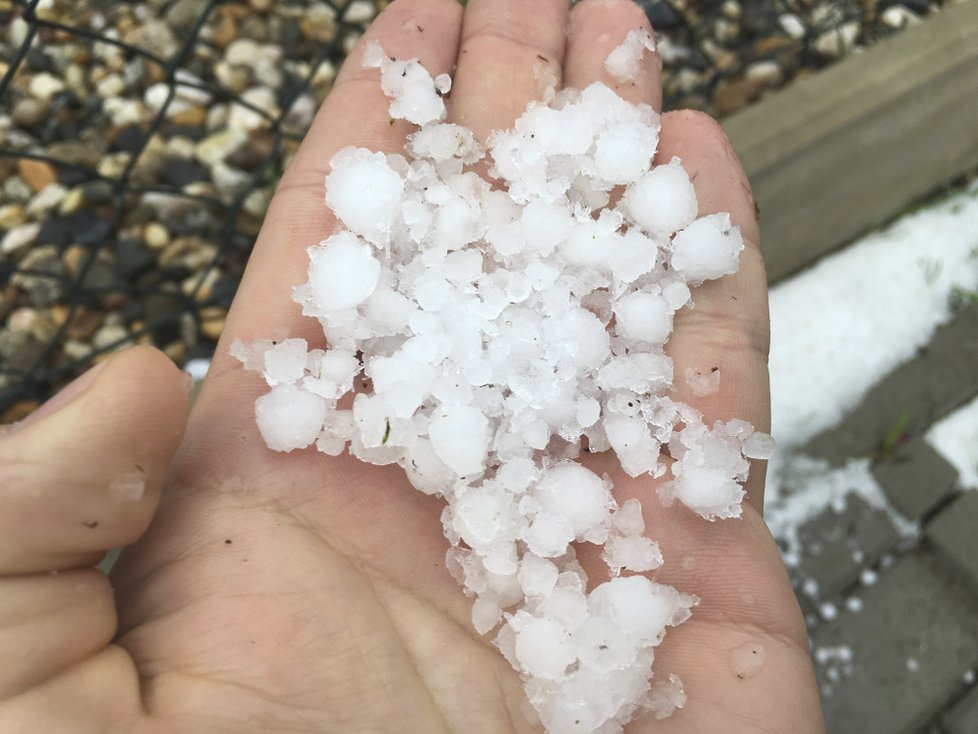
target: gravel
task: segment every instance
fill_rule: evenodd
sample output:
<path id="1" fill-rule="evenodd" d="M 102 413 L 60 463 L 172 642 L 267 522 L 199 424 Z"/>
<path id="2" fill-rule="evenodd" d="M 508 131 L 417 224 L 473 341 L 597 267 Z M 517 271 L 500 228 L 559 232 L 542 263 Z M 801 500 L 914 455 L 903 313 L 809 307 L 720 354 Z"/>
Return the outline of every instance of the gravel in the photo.
<path id="1" fill-rule="evenodd" d="M 386 1 L 252 0 L 213 4 L 200 0 L 146 0 L 122 4 L 86 0 L 40 3 L 36 21 L 25 16 L 24 7 L 0 0 L 0 76 L 10 75 L 0 95 L 0 423 L 22 418 L 51 392 L 109 352 L 135 342 L 156 344 L 179 363 L 210 356 L 275 184 L 332 84 L 342 59 Z M 940 8 L 941 2 L 869 2 L 641 0 L 659 35 L 666 107 L 696 107 L 722 116 L 910 25 Z"/>

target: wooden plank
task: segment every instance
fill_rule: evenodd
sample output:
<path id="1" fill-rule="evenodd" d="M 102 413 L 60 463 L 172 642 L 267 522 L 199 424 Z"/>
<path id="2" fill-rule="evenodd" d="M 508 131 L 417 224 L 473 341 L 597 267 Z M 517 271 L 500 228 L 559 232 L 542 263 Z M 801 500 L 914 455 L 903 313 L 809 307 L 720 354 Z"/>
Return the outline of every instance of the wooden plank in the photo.
<path id="1" fill-rule="evenodd" d="M 966 0 L 931 17 L 925 22 L 791 86 L 728 118 L 723 124 L 748 173 L 761 212 L 762 246 L 771 282 L 794 272 L 880 223 L 963 172 L 978 167 L 978 0 Z"/>

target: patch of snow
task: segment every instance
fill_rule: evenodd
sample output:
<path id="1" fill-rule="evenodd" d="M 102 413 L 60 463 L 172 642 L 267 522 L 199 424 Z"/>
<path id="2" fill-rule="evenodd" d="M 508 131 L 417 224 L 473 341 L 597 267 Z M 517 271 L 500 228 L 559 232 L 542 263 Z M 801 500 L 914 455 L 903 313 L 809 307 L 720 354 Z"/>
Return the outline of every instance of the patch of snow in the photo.
<path id="1" fill-rule="evenodd" d="M 951 298 L 956 289 L 978 289 L 978 186 L 943 203 L 909 215 L 883 231 L 868 236 L 835 255 L 831 255 L 804 272 L 772 288 L 770 298 L 772 341 L 770 362 L 772 395 L 772 433 L 783 448 L 797 447 L 820 432 L 839 423 L 845 415 L 881 377 L 909 359 L 928 342 L 936 329 L 952 317 Z"/>
<path id="2" fill-rule="evenodd" d="M 931 426 L 924 439 L 949 462 L 958 471 L 958 482 L 963 488 L 978 489 L 978 397 Z"/>

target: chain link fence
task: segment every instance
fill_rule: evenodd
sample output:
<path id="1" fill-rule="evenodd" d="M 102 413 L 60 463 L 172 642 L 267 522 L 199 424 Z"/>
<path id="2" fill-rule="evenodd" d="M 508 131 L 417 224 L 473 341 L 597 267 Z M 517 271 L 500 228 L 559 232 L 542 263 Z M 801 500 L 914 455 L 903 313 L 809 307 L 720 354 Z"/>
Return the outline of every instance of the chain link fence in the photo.
<path id="1" fill-rule="evenodd" d="M 136 342 L 157 345 L 179 364 L 210 356 L 276 183 L 329 89 L 341 62 L 375 14 L 387 4 L 384 0 L 153 0 L 123 3 L 106 0 L 0 0 L 0 83 L 0 423 L 27 416 L 49 394 L 109 352 Z M 641 0 L 660 37 L 666 108 L 693 107 L 723 115 L 926 15 L 940 3 Z"/>

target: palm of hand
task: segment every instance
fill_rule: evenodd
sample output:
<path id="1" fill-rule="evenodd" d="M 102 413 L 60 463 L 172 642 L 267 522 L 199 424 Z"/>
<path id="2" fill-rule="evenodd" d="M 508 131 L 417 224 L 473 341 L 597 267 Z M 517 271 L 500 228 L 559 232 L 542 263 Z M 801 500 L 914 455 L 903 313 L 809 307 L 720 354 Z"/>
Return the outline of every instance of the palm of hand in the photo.
<path id="1" fill-rule="evenodd" d="M 318 457 L 271 456 L 256 442 L 234 475 L 221 470 L 209 478 L 192 457 L 177 472 L 181 498 L 172 500 L 144 543 L 144 553 L 122 570 L 122 646 L 133 656 L 142 677 L 143 699 L 150 711 L 194 731 L 530 732 L 520 681 L 501 655 L 470 627 L 469 604 L 445 568 L 439 503 L 411 489 L 399 469 L 365 467 L 351 460 L 335 462 L 325 474 Z M 657 676 L 677 672 L 688 688 L 688 707 L 667 720 L 635 723 L 629 732 L 819 731 L 803 627 L 774 546 L 758 515 L 749 509 L 743 520 L 713 528 L 681 507 L 664 511 L 652 506 L 649 535 L 660 540 L 667 562 L 659 579 L 701 596 L 694 618 L 669 634 L 655 657 Z M 648 486 L 615 474 L 624 495 L 648 496 Z M 247 407 L 228 425 L 243 425 L 249 414 Z"/>
<path id="2" fill-rule="evenodd" d="M 231 338 L 314 335 L 289 299 L 290 287 L 304 279 L 305 249 L 331 229 L 320 190 L 330 154 L 348 143 L 389 150 L 399 146 L 408 128 L 390 124 L 375 77 L 356 68 L 356 50 L 279 189 L 230 317 L 224 339 L 173 466 L 163 502 L 148 533 L 123 559 L 112 578 L 118 595 L 119 625 L 117 640 L 78 665 L 67 696 L 83 696 L 96 730 L 159 727 L 174 731 L 473 732 L 536 731 L 526 720 L 520 680 L 497 651 L 470 627 L 470 604 L 445 568 L 439 501 L 412 490 L 399 469 L 366 466 L 348 457 L 333 460 L 310 452 L 283 456 L 266 450 L 254 427 L 252 405 L 262 387 L 226 355 Z M 636 721 L 630 732 L 821 731 L 803 623 L 773 542 L 759 514 L 764 477 L 755 469 L 743 520 L 709 524 L 680 507 L 659 508 L 651 482 L 626 478 L 604 457 L 590 457 L 595 470 L 612 474 L 618 499 L 642 498 L 650 537 L 659 541 L 667 562 L 656 578 L 702 598 L 693 619 L 670 633 L 656 655 L 656 675 L 679 674 L 689 693 L 687 708 L 663 722 Z M 539 59 L 563 69 L 564 82 L 575 87 L 606 78 L 602 59 L 643 18 L 630 3 L 584 2 L 571 11 L 572 31 L 565 49 L 566 3 L 547 0 L 521 20 L 517 0 L 471 0 L 464 16 L 454 1 L 398 0 L 367 33 L 399 57 L 419 56 L 432 73 L 451 70 L 462 35 L 451 114 L 480 134 L 507 125 L 539 89 Z M 741 417 L 766 425 L 766 305 L 752 201 L 735 157 L 713 123 L 697 115 L 665 117 L 658 159 L 680 154 L 697 187 L 701 211 L 730 211 L 751 244 L 738 275 L 699 289 L 696 312 L 683 313 L 669 347 L 678 367 L 720 365 L 725 379 L 718 394 L 702 400 L 683 395 L 710 419 Z M 655 105 L 659 97 L 657 69 L 649 68 L 623 95 Z"/>

